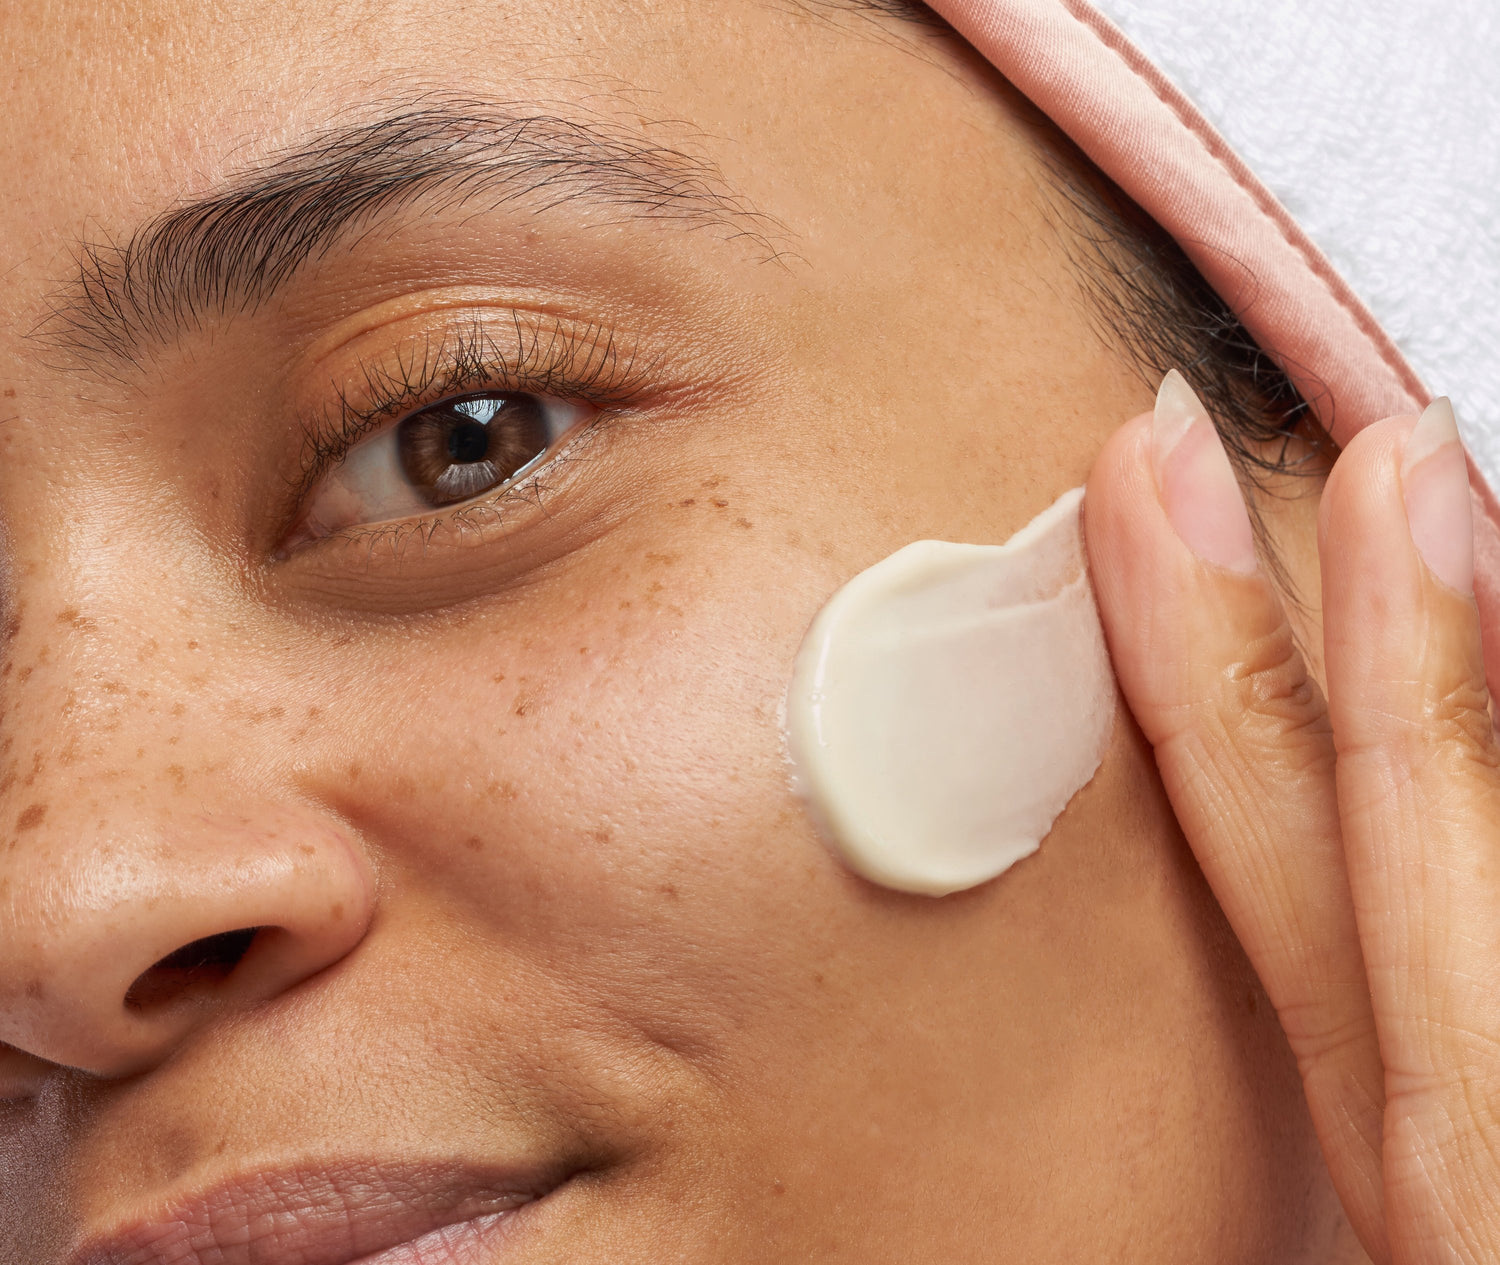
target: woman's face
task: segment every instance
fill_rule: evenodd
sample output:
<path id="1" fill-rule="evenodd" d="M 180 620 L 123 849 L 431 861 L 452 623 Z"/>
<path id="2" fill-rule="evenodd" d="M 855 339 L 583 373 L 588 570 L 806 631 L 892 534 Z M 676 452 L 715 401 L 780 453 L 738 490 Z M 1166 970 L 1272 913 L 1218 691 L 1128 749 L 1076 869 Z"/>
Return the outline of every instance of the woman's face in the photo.
<path id="1" fill-rule="evenodd" d="M 0 143 L 0 513 L 5 641 L 0 669 L 0 1042 L 0 1259 L 50 1265 L 91 1235 L 127 1232 L 111 1262 L 339 1265 L 425 1228 L 537 1196 L 464 1262 L 1280 1260 L 1326 1216 L 1313 1145 L 1274 1021 L 1182 848 L 1132 725 L 1035 857 L 985 888 L 939 901 L 879 891 L 839 866 L 789 788 L 781 703 L 809 619 L 842 581 L 912 539 L 1001 541 L 1085 475 L 1103 435 L 1150 400 L 1127 361 L 1099 334 L 1047 205 L 1035 131 L 1000 83 L 944 36 L 813 0 L 176 4 L 11 6 L 0 39 L 9 80 Z M 491 478 L 475 458 L 501 419 L 509 453 Z M 560 435 L 547 460 L 507 488 L 495 480 Z M 349 1236 L 314 1253 L 309 1235 L 348 1216 Z"/>

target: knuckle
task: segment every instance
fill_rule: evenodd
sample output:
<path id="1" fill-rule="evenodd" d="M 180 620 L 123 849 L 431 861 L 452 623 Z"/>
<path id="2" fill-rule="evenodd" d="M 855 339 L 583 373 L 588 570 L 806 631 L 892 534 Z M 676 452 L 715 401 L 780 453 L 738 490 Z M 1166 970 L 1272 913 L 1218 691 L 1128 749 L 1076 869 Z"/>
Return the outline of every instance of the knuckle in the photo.
<path id="1" fill-rule="evenodd" d="M 1424 708 L 1421 742 L 1430 750 L 1434 748 L 1490 771 L 1500 767 L 1489 710 L 1489 695 L 1484 680 L 1467 676 L 1445 688 L 1433 691 Z"/>
<path id="2" fill-rule="evenodd" d="M 1274 630 L 1247 643 L 1241 654 L 1221 671 L 1214 707 L 1214 724 L 1228 742 L 1247 753 L 1272 756 L 1290 749 L 1304 754 L 1309 747 L 1321 750 L 1331 731 L 1320 690 L 1308 672 L 1305 661 L 1288 624 L 1284 621 Z"/>

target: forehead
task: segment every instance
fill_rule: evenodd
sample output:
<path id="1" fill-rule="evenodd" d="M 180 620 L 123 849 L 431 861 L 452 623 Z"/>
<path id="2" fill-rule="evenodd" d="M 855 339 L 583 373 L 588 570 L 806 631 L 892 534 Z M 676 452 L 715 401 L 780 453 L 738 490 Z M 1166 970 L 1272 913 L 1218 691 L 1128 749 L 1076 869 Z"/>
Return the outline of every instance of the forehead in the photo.
<path id="1" fill-rule="evenodd" d="M 433 99 L 486 101 L 515 116 L 541 112 L 671 151 L 681 159 L 668 184 L 711 174 L 721 194 L 813 234 L 849 210 L 832 205 L 870 162 L 850 135 L 878 141 L 888 158 L 920 144 L 935 115 L 948 124 L 963 92 L 928 100 L 933 61 L 866 11 L 816 0 L 618 0 L 614 3 L 430 0 L 182 5 L 161 0 L 130 7 L 128 18 L 112 7 L 24 3 L 9 15 L 0 38 L 5 64 L 18 68 L 8 88 L 0 161 L 16 178 L 0 215 L 0 254 L 9 262 L 12 283 L 1 300 L 11 331 L 35 326 L 53 286 L 78 272 L 79 246 L 126 244 L 142 224 L 192 199 L 208 197 L 314 139 L 427 106 Z"/>
<path id="2" fill-rule="evenodd" d="M 264 0 L 198 5 L 152 0 L 122 8 L 21 0 L 9 7 L 0 39 L 8 72 L 0 160 L 28 176 L 4 216 L 10 233 L 67 223 L 81 236 L 115 232 L 126 218 L 213 186 L 226 175 L 331 124 L 350 124 L 435 91 L 488 100 L 558 103 L 757 154 L 773 142 L 772 131 L 751 135 L 750 116 L 773 117 L 812 84 L 804 62 L 809 39 L 828 45 L 827 27 L 792 0 L 628 0 L 583 4 L 570 0 L 410 0 L 331 3 Z"/>

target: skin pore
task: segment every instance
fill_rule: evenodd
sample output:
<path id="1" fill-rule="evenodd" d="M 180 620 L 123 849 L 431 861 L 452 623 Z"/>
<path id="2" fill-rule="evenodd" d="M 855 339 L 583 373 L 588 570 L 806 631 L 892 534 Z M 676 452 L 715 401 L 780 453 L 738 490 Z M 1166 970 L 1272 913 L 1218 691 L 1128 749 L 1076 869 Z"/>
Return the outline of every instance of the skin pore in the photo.
<path id="1" fill-rule="evenodd" d="M 1128 356 L 1098 329 L 1089 293 L 1042 197 L 1047 157 L 1027 113 L 981 64 L 938 32 L 756 0 L 637 0 L 612 4 L 145 4 L 117 10 L 23 4 L 4 23 L 7 198 L 0 216 L 0 493 L 5 641 L 0 676 L 0 1144 L 0 1262 L 61 1265 L 74 1245 L 244 1175 L 391 1163 L 525 1172 L 539 1193 L 503 1258 L 520 1262 L 1328 1261 L 1345 1235 L 1276 1020 L 1180 839 L 1140 734 L 1123 717 L 1104 765 L 1035 856 L 992 885 L 939 902 L 873 889 L 834 862 L 788 787 L 780 709 L 798 644 L 816 610 L 847 577 L 916 538 L 998 543 L 1085 475 L 1108 433 L 1151 401 Z M 325 467 L 444 395 L 491 388 L 572 403 L 588 417 L 555 458 L 514 490 L 377 529 L 307 535 Z M 1288 573 L 1311 594 L 1311 498 L 1260 503 Z M 328 180 L 352 173 L 375 198 L 336 232 Z"/>

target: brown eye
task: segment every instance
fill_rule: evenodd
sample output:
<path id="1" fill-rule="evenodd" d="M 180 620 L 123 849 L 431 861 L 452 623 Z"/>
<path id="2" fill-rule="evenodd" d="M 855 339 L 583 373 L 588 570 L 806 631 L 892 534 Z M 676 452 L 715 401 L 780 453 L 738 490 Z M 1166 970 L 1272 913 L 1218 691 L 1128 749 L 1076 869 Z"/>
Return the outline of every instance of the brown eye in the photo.
<path id="1" fill-rule="evenodd" d="M 462 503 L 507 487 L 547 461 L 565 439 L 599 411 L 592 406 L 544 395 L 506 391 L 489 391 L 450 397 L 428 406 L 354 445 L 315 492 L 291 541 L 295 544 L 350 528 L 427 515 L 434 509 Z"/>
<path id="2" fill-rule="evenodd" d="M 414 488 L 433 506 L 449 505 L 481 495 L 513 477 L 543 454 L 556 438 L 542 402 L 533 395 L 492 393 L 444 400 L 404 420 L 395 430 L 400 465 Z"/>

